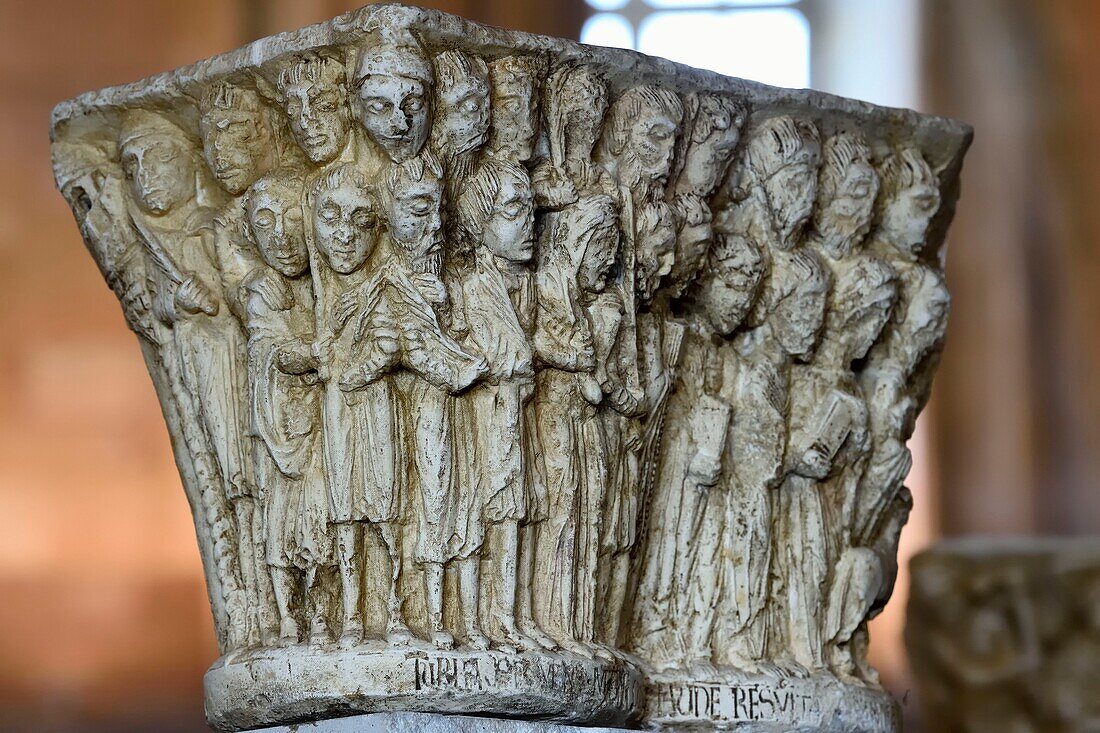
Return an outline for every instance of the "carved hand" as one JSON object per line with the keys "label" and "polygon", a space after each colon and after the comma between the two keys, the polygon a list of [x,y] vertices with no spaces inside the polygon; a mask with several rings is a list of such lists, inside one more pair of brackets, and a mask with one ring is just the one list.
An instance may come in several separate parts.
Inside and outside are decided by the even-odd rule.
{"label": "carved hand", "polygon": [[212,317],[218,313],[219,307],[217,300],[207,287],[193,275],[186,278],[178,287],[175,297],[175,304],[186,313],[195,314],[201,312]]}
{"label": "carved hand", "polygon": [[689,467],[689,475],[700,489],[712,487],[718,483],[721,471],[721,458],[702,451],[697,451]]}

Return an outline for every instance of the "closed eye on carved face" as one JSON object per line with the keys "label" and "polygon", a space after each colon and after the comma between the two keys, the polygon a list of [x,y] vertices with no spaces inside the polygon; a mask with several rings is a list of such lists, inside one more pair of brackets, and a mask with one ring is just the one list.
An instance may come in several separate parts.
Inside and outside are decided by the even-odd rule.
{"label": "closed eye on carved face", "polygon": [[311,90],[310,99],[311,103],[316,111],[330,113],[337,111],[339,104],[339,96],[336,91],[326,88],[319,89],[315,87]]}
{"label": "closed eye on carved face", "polygon": [[353,224],[360,229],[367,229],[372,227],[374,223],[374,214],[370,209],[363,207],[358,207],[352,212],[351,219]]}
{"label": "closed eye on carved face", "polygon": [[500,207],[500,213],[505,217],[509,219],[513,219],[517,218],[526,212],[529,202],[518,196],[516,196],[503,203]]}
{"label": "closed eye on carved face", "polygon": [[380,97],[371,97],[363,100],[363,105],[365,110],[372,114],[383,114],[388,112],[392,107],[392,103],[387,99]]}
{"label": "closed eye on carved face", "polygon": [[323,221],[331,223],[339,220],[341,213],[339,208],[335,203],[327,202],[319,209],[319,216]]}
{"label": "closed eye on carved face", "polygon": [[255,212],[253,216],[253,222],[254,226],[265,229],[269,229],[275,225],[275,214],[270,209],[262,208]]}

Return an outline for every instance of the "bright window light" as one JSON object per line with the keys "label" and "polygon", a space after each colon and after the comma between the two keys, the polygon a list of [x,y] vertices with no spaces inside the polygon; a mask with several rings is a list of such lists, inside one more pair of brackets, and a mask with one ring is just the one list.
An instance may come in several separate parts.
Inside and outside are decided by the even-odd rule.
{"label": "bright window light", "polygon": [[659,12],[646,16],[638,31],[637,50],[732,76],[750,79],[782,87],[808,87],[810,80],[810,28],[805,16],[795,9],[772,9],[731,11]]}
{"label": "bright window light", "polygon": [[634,49],[634,29],[623,15],[612,13],[600,13],[590,17],[583,26],[580,37],[581,43],[629,49]]}
{"label": "bright window light", "polygon": [[806,16],[801,10],[803,0],[586,0],[589,6],[600,11],[590,16],[582,29],[580,40],[589,44],[633,49],[697,67],[782,87],[806,88],[810,86],[810,54],[811,30]]}

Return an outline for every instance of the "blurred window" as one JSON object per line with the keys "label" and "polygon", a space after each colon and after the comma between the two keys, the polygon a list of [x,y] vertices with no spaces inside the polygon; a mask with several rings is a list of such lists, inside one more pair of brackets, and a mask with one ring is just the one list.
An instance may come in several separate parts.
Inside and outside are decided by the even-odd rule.
{"label": "blurred window", "polygon": [[806,87],[810,86],[811,30],[806,7],[815,0],[585,0],[591,12],[582,29],[580,40],[585,43],[633,49],[724,74],[785,87]]}

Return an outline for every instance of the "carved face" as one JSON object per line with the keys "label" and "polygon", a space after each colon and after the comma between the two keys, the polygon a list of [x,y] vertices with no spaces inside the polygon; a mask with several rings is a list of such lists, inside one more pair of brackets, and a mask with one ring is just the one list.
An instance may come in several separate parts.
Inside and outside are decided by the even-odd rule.
{"label": "carved face", "polygon": [[663,181],[669,176],[675,145],[677,122],[667,115],[660,113],[643,114],[631,123],[629,142],[622,155],[630,157],[630,164],[636,170],[639,177],[647,181]]}
{"label": "carved face", "polygon": [[779,240],[776,244],[785,249],[795,246],[797,238],[812,212],[817,189],[817,175],[815,167],[806,162],[795,162],[782,167],[765,182],[766,193],[772,209],[773,221]]}
{"label": "carved face", "polygon": [[482,239],[485,246],[496,256],[509,261],[520,263],[529,261],[533,253],[534,231],[534,201],[531,186],[512,177],[505,177],[494,201],[493,211],[483,228]]}
{"label": "carved face", "polygon": [[770,316],[773,332],[781,347],[791,356],[797,358],[806,358],[812,353],[822,326],[826,302],[825,292],[814,292],[808,288],[801,288],[780,302]]}
{"label": "carved face", "polygon": [[247,213],[251,230],[258,249],[265,263],[286,277],[298,277],[308,269],[309,263],[300,198],[295,191],[283,186],[270,186],[263,190],[254,192],[249,198]]}
{"label": "carved face", "polygon": [[607,287],[619,248],[619,230],[613,222],[607,222],[593,231],[578,270],[578,285],[583,291],[595,293],[603,292]]}
{"label": "carved face", "polygon": [[566,147],[567,156],[574,160],[586,160],[590,157],[601,132],[602,123],[607,111],[607,97],[603,90],[595,88],[584,79],[580,79],[578,84],[568,86],[563,92],[569,96],[561,103],[568,106],[564,116],[567,121],[565,134],[567,142]]}
{"label": "carved face", "polygon": [[636,289],[640,300],[647,301],[653,297],[662,279],[671,272],[674,261],[674,251],[676,240],[676,231],[670,212],[665,204],[647,206],[638,218],[638,228],[636,240]]}
{"label": "carved face", "polygon": [[397,75],[371,75],[364,78],[359,90],[359,120],[368,134],[389,156],[395,162],[402,162],[416,156],[424,146],[430,127],[430,105],[428,91],[421,80]]}
{"label": "carved face", "polygon": [[195,197],[195,171],[193,159],[184,143],[165,135],[150,135],[126,144],[121,151],[121,166],[129,183],[133,198],[143,210],[156,216],[161,216]]}
{"label": "carved face", "polygon": [[436,131],[448,152],[455,154],[463,153],[481,146],[487,138],[490,118],[489,90],[482,80],[469,76],[459,79],[457,83],[443,87],[440,91],[439,102],[442,106],[441,114],[437,124],[442,127]]}
{"label": "carved face", "polygon": [[320,193],[314,205],[313,221],[318,249],[335,272],[348,275],[362,267],[374,248],[376,241],[376,217],[372,203],[363,191],[353,186],[343,186]]}
{"label": "carved face", "polygon": [[506,158],[518,162],[526,162],[533,157],[537,131],[536,124],[538,119],[532,78],[515,75],[510,75],[500,80],[494,87],[492,94],[492,126],[490,136],[490,148]]}
{"label": "carved face", "polygon": [[283,92],[285,99],[284,106],[295,139],[311,161],[318,164],[332,162],[347,144],[350,122],[344,88],[332,79],[324,76],[315,81],[304,78],[298,83],[287,85]]}
{"label": "carved face", "polygon": [[425,176],[421,181],[406,181],[392,196],[388,213],[390,230],[395,244],[408,262],[418,266],[430,266],[438,262],[442,255],[442,224],[440,211],[443,191],[441,182]]}
{"label": "carved face", "polygon": [[215,108],[203,115],[200,122],[204,154],[211,171],[224,188],[233,195],[240,195],[272,166],[273,146],[273,135],[266,117],[262,111]]}
{"label": "carved face", "polygon": [[940,206],[940,196],[937,188],[929,184],[919,183],[900,191],[884,205],[880,225],[885,239],[904,253],[914,255],[919,252],[925,241],[930,221]]}
{"label": "carved face", "polygon": [[715,107],[704,112],[709,115],[709,122],[712,128],[710,134],[705,138],[688,146],[682,175],[685,185],[681,187],[701,196],[706,196],[716,187],[723,173],[727,170],[730,158],[740,139],[740,128],[727,109]]}
{"label": "carved face", "polygon": [[869,162],[855,161],[848,165],[842,178],[838,182],[833,196],[828,200],[820,202],[821,206],[815,214],[817,230],[823,235],[824,246],[834,258],[845,255],[867,232],[871,223],[875,198],[878,188],[877,174]]}
{"label": "carved face", "polygon": [[[842,349],[840,355],[843,363],[847,364],[864,357],[873,345],[889,317],[889,300],[880,301],[870,298],[859,298],[857,302],[849,304],[836,304],[832,316],[841,321],[835,328],[830,324],[826,338],[839,340]],[[849,315],[845,317],[844,311],[848,311]]]}
{"label": "carved face", "polygon": [[744,319],[755,298],[764,268],[764,262],[759,250],[749,237],[722,237],[720,248],[721,254],[715,258],[711,276],[704,280],[700,298],[712,326],[723,336],[733,332]]}

